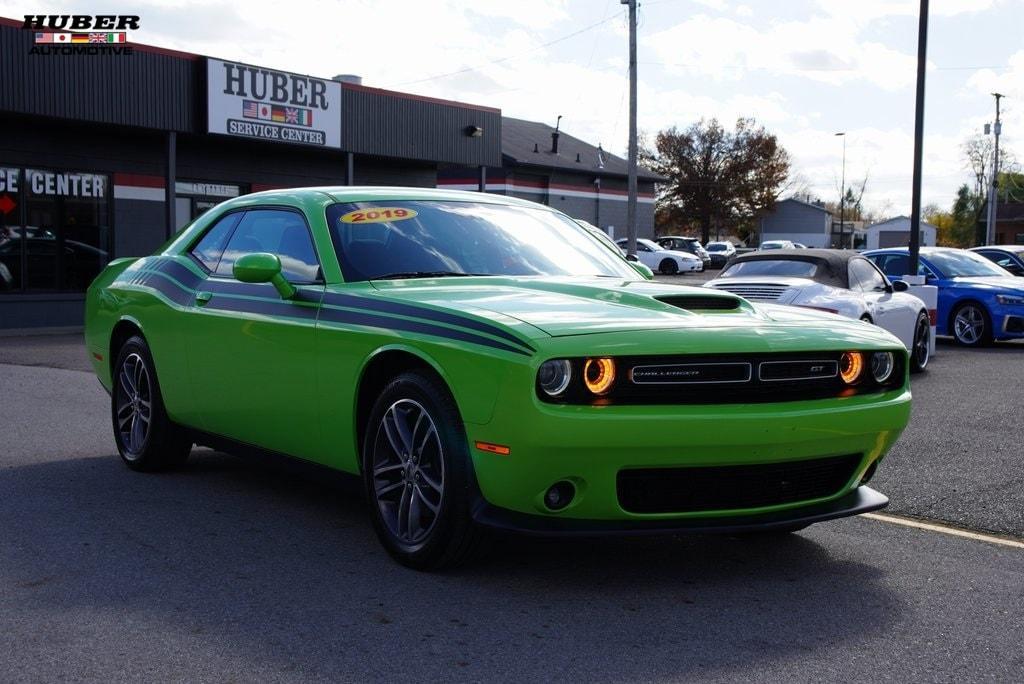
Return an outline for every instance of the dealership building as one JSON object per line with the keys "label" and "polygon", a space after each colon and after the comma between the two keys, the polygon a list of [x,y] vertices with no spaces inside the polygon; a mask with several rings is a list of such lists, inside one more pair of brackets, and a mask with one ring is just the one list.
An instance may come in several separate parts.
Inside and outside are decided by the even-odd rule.
{"label": "dealership building", "polygon": [[[382,185],[462,188],[514,195],[547,204],[620,235],[625,225],[625,161],[545,124],[506,118],[495,108],[367,87],[354,77],[317,78],[133,43],[97,50],[40,45],[36,33],[22,28],[22,22],[0,18],[0,329],[77,327],[82,324],[84,291],[94,276],[112,258],[149,254],[186,223],[227,198],[268,189],[317,185]],[[641,169],[639,215],[641,236],[652,234],[654,181],[658,178]]]}

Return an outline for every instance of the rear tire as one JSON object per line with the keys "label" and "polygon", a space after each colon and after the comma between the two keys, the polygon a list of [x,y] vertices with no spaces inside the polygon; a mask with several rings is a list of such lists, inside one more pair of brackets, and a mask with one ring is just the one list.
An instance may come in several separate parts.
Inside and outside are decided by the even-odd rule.
{"label": "rear tire", "polygon": [[659,265],[659,272],[665,275],[676,275],[679,270],[677,263],[673,259],[665,258]]}
{"label": "rear tire", "polygon": [[193,441],[184,429],[172,422],[167,415],[151,353],[145,340],[140,336],[133,336],[122,345],[113,368],[111,399],[112,425],[116,444],[123,462],[130,468],[137,471],[156,471],[182,465],[189,455]]}
{"label": "rear tire", "polygon": [[442,382],[422,371],[411,371],[398,376],[387,385],[374,405],[366,427],[361,458],[363,483],[376,533],[388,553],[401,564],[419,570],[453,567],[466,561],[477,551],[484,537],[484,531],[472,521],[470,506],[475,483],[463,424],[453,398]]}
{"label": "rear tire", "polygon": [[912,347],[910,351],[910,373],[919,373],[924,371],[930,359],[931,324],[929,314],[922,310],[919,314],[916,322]]}

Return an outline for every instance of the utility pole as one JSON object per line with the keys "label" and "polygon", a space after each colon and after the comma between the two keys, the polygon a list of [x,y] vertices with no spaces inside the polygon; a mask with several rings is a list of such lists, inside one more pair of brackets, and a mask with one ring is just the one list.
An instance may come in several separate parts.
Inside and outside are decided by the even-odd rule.
{"label": "utility pole", "polygon": [[929,0],[920,0],[916,95],[912,200],[910,224],[909,256],[908,275],[918,274],[920,238],[920,214],[922,175],[923,135],[925,96],[925,85]]}
{"label": "utility pole", "polygon": [[637,39],[636,35],[637,23],[636,11],[637,5],[637,0],[620,0],[620,4],[628,5],[629,39],[629,121],[627,208],[627,254],[635,257],[638,228],[637,213],[637,157],[638,153],[637,134]]}
{"label": "utility pole", "polygon": [[998,93],[991,93],[995,97],[996,107],[996,116],[993,129],[994,137],[994,153],[992,177],[987,206],[986,225],[986,244],[995,244],[996,237],[997,199],[999,164],[999,139],[1001,132],[1000,109],[1000,99],[1005,95]]}
{"label": "utility pole", "polygon": [[845,228],[845,168],[846,146],[846,136],[845,131],[834,134],[837,136],[841,136],[843,140],[842,167],[841,176],[840,220],[839,248],[845,249],[845,238],[844,234]]}

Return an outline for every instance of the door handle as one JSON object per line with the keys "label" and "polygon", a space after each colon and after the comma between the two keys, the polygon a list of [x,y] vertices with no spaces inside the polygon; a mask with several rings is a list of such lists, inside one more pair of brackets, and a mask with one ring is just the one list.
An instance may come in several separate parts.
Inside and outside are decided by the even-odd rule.
{"label": "door handle", "polygon": [[200,305],[204,305],[211,300],[213,294],[208,291],[198,291],[195,296],[196,303]]}

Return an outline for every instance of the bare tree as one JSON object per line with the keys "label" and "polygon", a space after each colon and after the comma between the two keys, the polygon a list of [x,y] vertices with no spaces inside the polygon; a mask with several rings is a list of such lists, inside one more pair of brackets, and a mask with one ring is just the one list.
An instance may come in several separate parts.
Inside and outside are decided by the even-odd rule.
{"label": "bare tree", "polygon": [[[988,190],[988,184],[992,181],[989,177],[994,154],[994,140],[992,136],[982,135],[976,135],[965,140],[961,147],[964,157],[965,167],[970,170],[974,178],[974,195],[985,196]],[[1009,169],[1013,163],[1011,154],[1004,146],[1000,151],[1000,161],[999,165],[1001,169]]]}

